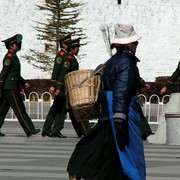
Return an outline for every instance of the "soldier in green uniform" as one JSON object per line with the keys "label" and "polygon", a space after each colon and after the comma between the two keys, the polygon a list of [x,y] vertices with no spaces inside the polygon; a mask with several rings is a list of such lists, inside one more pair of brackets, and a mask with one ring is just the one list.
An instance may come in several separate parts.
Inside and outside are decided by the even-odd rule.
{"label": "soldier in green uniform", "polygon": [[68,35],[63,37],[59,40],[59,41],[61,49],[59,53],[56,55],[53,70],[51,80],[51,88],[50,86],[49,91],[54,97],[54,101],[52,106],[51,106],[45,121],[43,126],[42,135],[43,137],[47,136],[50,137],[54,137],[65,138],[65,137],[60,131],[63,129],[65,117],[67,112],[66,107],[66,99],[65,94],[59,94],[57,90],[57,81],[61,70],[62,64],[62,63],[65,59],[67,57],[68,51],[68,47],[67,43],[71,40],[71,34]]}
{"label": "soldier in green uniform", "polygon": [[[66,43],[70,42],[71,38],[71,34],[68,35],[63,37],[59,40],[59,41],[61,49],[57,56],[56,55],[53,71],[51,81],[51,86],[49,90],[50,93],[54,96],[54,100],[53,104],[50,109],[47,116],[43,127],[42,136],[45,137],[45,136],[52,137],[65,138],[65,136],[60,132],[64,127],[64,123],[67,112],[66,102],[66,97],[63,89],[60,94],[60,90],[57,88],[59,87],[58,83],[57,85],[60,74],[60,73],[62,70],[62,65],[66,60],[69,56],[68,48],[68,44]],[[72,122],[73,126],[78,136],[81,136],[82,134],[80,126],[78,122]]]}
{"label": "soldier in green uniform", "polygon": [[[69,54],[67,58],[65,60],[62,65],[62,70],[61,70],[57,84],[57,88],[60,93],[63,92],[64,92],[64,78],[67,73],[68,75],[68,73],[79,69],[79,65],[76,58],[75,59],[75,55],[77,55],[79,51],[80,42],[80,38],[73,40],[70,42],[69,43]],[[69,112],[70,118],[74,127],[75,130],[79,138],[80,137],[86,134],[87,132],[91,127],[89,121],[79,122],[78,123],[74,115],[70,106],[69,107]]]}
{"label": "soldier in green uniform", "polygon": [[[28,88],[29,84],[25,82],[21,75],[21,71],[20,62],[16,53],[21,50],[22,36],[21,34],[17,34],[5,40],[3,40],[8,51],[3,60],[3,66],[2,70],[0,74],[0,89],[1,93],[0,102],[0,128],[1,128],[4,122],[4,120],[7,114],[10,107],[12,108],[19,122],[27,136],[28,137],[32,135],[36,134],[40,132],[40,129],[35,129],[34,125],[31,119],[27,113],[26,112],[25,106],[23,102],[23,100],[20,93],[23,88]],[[2,134],[1,132],[0,136],[4,136],[3,132]]]}
{"label": "soldier in green uniform", "polygon": [[179,61],[177,68],[176,69],[168,79],[165,86],[160,90],[160,94],[164,94],[166,91],[171,89],[172,86],[173,88],[174,83],[177,81],[180,76],[180,63]]}

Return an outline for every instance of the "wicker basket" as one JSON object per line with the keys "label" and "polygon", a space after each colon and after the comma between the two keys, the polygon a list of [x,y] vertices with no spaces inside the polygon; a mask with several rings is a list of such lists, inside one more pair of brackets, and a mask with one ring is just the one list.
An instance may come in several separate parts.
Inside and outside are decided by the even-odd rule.
{"label": "wicker basket", "polygon": [[79,70],[68,73],[65,77],[65,85],[69,102],[70,105],[77,120],[78,121],[80,121],[94,119],[98,118],[99,114],[99,106],[98,99],[101,83],[101,81],[100,76],[95,76],[85,82],[80,86],[79,87],[80,82],[90,75],[91,74],[93,70]]}

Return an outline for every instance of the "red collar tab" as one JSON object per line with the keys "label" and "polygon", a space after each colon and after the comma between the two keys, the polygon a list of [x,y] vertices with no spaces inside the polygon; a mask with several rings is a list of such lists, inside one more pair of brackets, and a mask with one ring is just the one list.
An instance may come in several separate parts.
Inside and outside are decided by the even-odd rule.
{"label": "red collar tab", "polygon": [[68,55],[68,59],[73,59],[73,56],[72,55]]}
{"label": "red collar tab", "polygon": [[59,55],[60,54],[62,56],[66,55],[65,54],[65,52],[64,51],[60,51]]}
{"label": "red collar tab", "polygon": [[9,52],[8,55],[10,57],[14,56],[13,55],[13,53]]}

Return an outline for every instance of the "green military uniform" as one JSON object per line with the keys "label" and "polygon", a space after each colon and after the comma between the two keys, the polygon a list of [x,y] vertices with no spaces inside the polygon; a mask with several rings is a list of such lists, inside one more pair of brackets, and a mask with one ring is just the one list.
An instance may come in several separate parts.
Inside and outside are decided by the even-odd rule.
{"label": "green military uniform", "polygon": [[[64,78],[69,72],[74,71],[79,69],[79,65],[76,59],[73,55],[69,54],[68,54],[66,59],[65,60],[64,62],[63,60],[62,70],[59,76],[57,84],[57,88],[61,90],[64,94],[65,93],[64,84]],[[77,121],[69,105],[68,106],[69,107],[68,109],[69,115],[73,126],[75,131],[78,136],[79,137],[81,137],[84,133],[85,135],[83,128],[82,130],[82,126],[81,123],[77,122]]]}
{"label": "green military uniform", "polygon": [[[9,43],[14,44],[12,43],[19,43],[19,50],[21,46],[21,44],[22,36],[18,34],[8,39],[3,41],[8,49],[8,53],[5,56],[3,60],[3,68],[0,74],[0,88],[1,92],[0,105],[0,129],[3,124],[6,116],[10,107],[12,108],[19,122],[27,135],[27,136],[31,136],[31,134],[35,134],[41,131],[39,130],[41,129],[35,129],[34,125],[31,119],[26,112],[22,97],[21,98],[20,92],[23,87],[25,87],[25,80],[21,77],[20,72],[20,62],[15,52],[9,49],[9,48]],[[19,38],[19,42],[17,41],[18,37]]]}
{"label": "green military uniform", "polygon": [[[140,108],[139,111],[141,119],[140,122],[140,133],[143,140],[146,140],[149,135],[153,134],[150,126],[147,119],[144,115],[143,110],[142,112],[142,108]],[[140,77],[139,80],[139,85],[138,90],[139,92],[137,93],[141,93],[141,89],[146,87],[146,83],[143,78]]]}
{"label": "green military uniform", "polygon": [[[62,70],[61,70],[57,84],[57,88],[61,90],[63,93],[64,91],[64,78],[67,73],[68,75],[68,73],[79,69],[79,65],[76,58],[73,55],[69,54],[66,59],[63,63],[62,66]],[[78,123],[70,107],[69,105],[69,112],[70,118],[71,120],[75,130],[79,137],[81,136],[81,133],[85,135],[87,132],[91,127],[89,121],[79,122]],[[78,124],[80,125],[81,129],[80,131]]]}
{"label": "green military uniform", "polygon": [[[54,136],[58,135],[61,130],[63,129],[65,117],[67,113],[66,106],[66,97],[64,93],[61,93],[57,96],[55,96],[54,101],[52,106],[51,106],[45,121],[44,124],[42,133],[46,134],[50,134],[50,133]],[[62,64],[65,60],[68,54],[66,50],[62,49],[61,50],[57,55],[55,58],[54,66],[51,81],[51,87],[54,87],[56,90],[57,88],[57,81],[59,77],[62,68]]]}
{"label": "green military uniform", "polygon": [[166,86],[168,89],[169,91],[171,88],[178,79],[180,76],[180,62],[179,62],[177,67],[175,71],[173,73],[169,78],[166,84]]}
{"label": "green military uniform", "polygon": [[[51,81],[51,87],[53,87],[57,90],[58,89],[62,90],[58,96],[55,96],[53,104],[50,109],[47,116],[43,127],[42,136],[43,136],[64,137],[60,132],[63,128],[64,127],[64,123],[67,112],[67,104],[65,92],[64,87],[64,77],[67,72],[65,71],[64,67],[66,66],[67,62],[69,63],[73,57],[74,56],[69,56],[68,52],[62,48],[61,50],[56,57],[55,60],[52,76]],[[76,121],[72,121],[73,126],[78,136],[82,136],[82,132],[79,123]],[[69,35],[60,39],[60,42],[64,42],[65,43],[69,42],[71,35]],[[78,69],[78,64],[76,60],[75,65],[71,64],[71,70],[75,70]],[[69,112],[71,118],[71,112]],[[62,82],[62,86],[61,88],[61,84]]]}

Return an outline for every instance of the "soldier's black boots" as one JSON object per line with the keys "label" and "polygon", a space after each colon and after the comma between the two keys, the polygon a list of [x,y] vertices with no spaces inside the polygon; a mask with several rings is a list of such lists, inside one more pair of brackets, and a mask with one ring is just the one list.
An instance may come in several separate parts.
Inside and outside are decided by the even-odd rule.
{"label": "soldier's black boots", "polygon": [[37,134],[42,130],[38,129],[34,129],[36,130],[32,130],[32,131],[27,133],[27,135],[26,133],[27,137],[31,137],[29,136]]}
{"label": "soldier's black boots", "polygon": [[0,133],[0,137],[6,136],[5,135],[5,134],[1,132]]}

